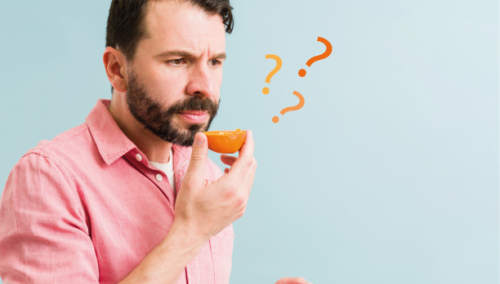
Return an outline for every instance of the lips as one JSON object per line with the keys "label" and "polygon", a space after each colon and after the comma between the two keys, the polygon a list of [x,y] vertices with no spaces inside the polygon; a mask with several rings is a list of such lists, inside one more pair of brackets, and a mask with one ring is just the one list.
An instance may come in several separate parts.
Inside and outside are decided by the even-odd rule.
{"label": "lips", "polygon": [[184,112],[179,112],[179,115],[185,120],[191,123],[201,123],[205,122],[208,117],[208,113],[204,111],[182,111]]}

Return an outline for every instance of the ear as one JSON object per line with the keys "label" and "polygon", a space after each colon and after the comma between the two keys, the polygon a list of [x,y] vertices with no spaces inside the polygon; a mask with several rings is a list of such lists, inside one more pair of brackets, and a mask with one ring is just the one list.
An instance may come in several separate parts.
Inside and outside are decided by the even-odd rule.
{"label": "ear", "polygon": [[126,61],[125,56],[121,52],[114,48],[108,46],[105,50],[103,56],[103,61],[104,65],[107,75],[108,79],[115,90],[119,92],[124,92],[127,90],[125,74],[126,74]]}

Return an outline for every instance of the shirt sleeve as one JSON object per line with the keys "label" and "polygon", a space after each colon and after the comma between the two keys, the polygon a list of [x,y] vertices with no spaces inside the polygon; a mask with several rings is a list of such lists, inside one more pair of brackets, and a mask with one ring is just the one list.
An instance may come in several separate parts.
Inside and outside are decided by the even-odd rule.
{"label": "shirt sleeve", "polygon": [[9,175],[4,191],[0,200],[0,276],[5,284],[22,283],[99,283],[99,274],[97,260],[89,232],[89,227],[85,211],[74,184],[63,169],[57,166],[54,162],[39,154],[32,153],[26,155],[18,162]]}

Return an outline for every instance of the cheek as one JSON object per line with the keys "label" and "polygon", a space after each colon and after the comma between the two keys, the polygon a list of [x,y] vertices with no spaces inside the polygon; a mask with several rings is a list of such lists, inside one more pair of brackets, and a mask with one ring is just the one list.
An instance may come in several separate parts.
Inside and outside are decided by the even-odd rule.
{"label": "cheek", "polygon": [[150,78],[150,89],[155,96],[157,100],[167,105],[169,105],[176,101],[182,99],[184,93],[185,85],[185,81],[182,77],[174,75],[160,74],[156,74]]}
{"label": "cheek", "polygon": [[218,91],[217,94],[218,94],[217,101],[220,94],[220,90],[223,82],[223,74],[221,69],[217,74],[216,76],[215,83],[216,81],[216,86]]}

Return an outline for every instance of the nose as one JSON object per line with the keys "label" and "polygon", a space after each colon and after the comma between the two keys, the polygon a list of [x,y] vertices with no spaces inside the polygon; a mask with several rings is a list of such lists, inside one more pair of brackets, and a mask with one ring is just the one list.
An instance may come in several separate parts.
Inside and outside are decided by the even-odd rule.
{"label": "nose", "polygon": [[213,72],[210,70],[208,65],[200,63],[193,66],[190,75],[189,82],[187,86],[187,94],[195,96],[203,97],[207,97],[215,100],[215,97],[217,93],[216,86],[215,78]]}

